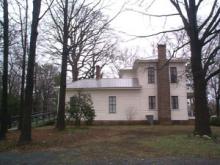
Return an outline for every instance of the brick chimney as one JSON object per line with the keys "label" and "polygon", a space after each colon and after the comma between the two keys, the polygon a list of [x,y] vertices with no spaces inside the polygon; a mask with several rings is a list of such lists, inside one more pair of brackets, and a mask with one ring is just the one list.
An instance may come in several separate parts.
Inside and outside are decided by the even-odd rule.
{"label": "brick chimney", "polygon": [[166,45],[160,44],[158,44],[158,59],[161,60],[166,60]]}
{"label": "brick chimney", "polygon": [[99,65],[96,65],[96,77],[97,81],[99,79],[101,79],[101,72],[100,74],[101,70],[101,69]]}
{"label": "brick chimney", "polygon": [[160,124],[171,124],[171,116],[170,97],[170,91],[169,72],[169,66],[166,62],[166,45],[162,45],[158,44],[158,64],[157,69],[158,67],[157,78],[157,82],[158,100],[158,119]]}

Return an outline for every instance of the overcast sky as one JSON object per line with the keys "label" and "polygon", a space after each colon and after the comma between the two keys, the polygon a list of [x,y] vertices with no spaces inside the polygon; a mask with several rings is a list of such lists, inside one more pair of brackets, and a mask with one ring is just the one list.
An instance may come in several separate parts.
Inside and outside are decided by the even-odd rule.
{"label": "overcast sky", "polygon": [[[165,43],[165,39],[160,37],[163,35],[141,39],[137,39],[131,40],[135,37],[128,37],[131,35],[147,35],[156,33],[161,31],[175,29],[182,27],[182,21],[179,16],[167,17],[152,17],[142,14],[135,12],[136,11],[148,13],[155,15],[160,15],[177,13],[176,10],[170,2],[170,0],[106,0],[109,5],[105,11],[111,17],[115,15],[119,11],[121,7],[125,4],[123,12],[111,23],[111,25],[118,33],[122,38],[124,42],[120,42],[122,47],[128,47],[132,48],[139,47],[140,49],[140,56],[152,56],[152,44],[155,48],[158,43]],[[208,12],[213,3],[213,0],[207,0],[209,1],[204,1],[199,9],[198,16],[199,19],[203,19],[207,17]],[[123,32],[129,35],[126,35],[121,32]]]}
{"label": "overcast sky", "polygon": [[174,29],[181,26],[181,21],[178,17],[174,17],[167,19],[165,17],[161,18],[157,17],[150,17],[134,11],[144,12],[152,14],[159,15],[174,13],[176,12],[174,8],[170,3],[169,0],[157,0],[152,4],[152,0],[147,0],[144,4],[144,2],[140,4],[141,0],[121,0],[119,1],[115,0],[111,0],[111,2],[107,9],[105,10],[108,15],[113,16],[119,11],[121,7],[125,4],[123,11],[110,25],[118,32],[122,39],[121,46],[126,47],[134,48],[139,47],[141,56],[152,56],[152,45],[157,45],[157,43],[164,43],[163,40],[161,42],[161,36],[147,38],[139,39],[128,35],[147,35],[159,32],[163,30],[170,29]]}

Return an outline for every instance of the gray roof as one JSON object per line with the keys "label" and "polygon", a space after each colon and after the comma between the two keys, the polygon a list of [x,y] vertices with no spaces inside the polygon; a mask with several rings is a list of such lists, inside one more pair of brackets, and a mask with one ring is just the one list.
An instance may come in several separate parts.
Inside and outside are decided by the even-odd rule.
{"label": "gray roof", "polygon": [[141,86],[139,84],[137,79],[136,78],[130,79],[126,79],[122,78],[124,79],[98,79],[100,80],[92,79],[88,79],[80,80],[73,82],[67,83],[67,89],[108,89],[117,88],[134,89],[141,88]]}
{"label": "gray roof", "polygon": [[[169,59],[169,58],[165,60],[169,61],[169,63],[186,63],[188,60],[184,58],[173,58]],[[146,62],[150,63],[154,62],[152,63],[158,62],[158,59],[146,59],[142,58],[144,59],[139,59],[135,60],[136,64],[138,62]]]}

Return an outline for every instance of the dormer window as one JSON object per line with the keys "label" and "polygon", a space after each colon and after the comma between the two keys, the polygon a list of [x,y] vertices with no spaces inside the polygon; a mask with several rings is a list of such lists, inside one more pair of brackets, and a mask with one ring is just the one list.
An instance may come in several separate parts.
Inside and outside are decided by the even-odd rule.
{"label": "dormer window", "polygon": [[171,83],[177,83],[177,68],[175,67],[170,67],[170,79]]}
{"label": "dormer window", "polygon": [[148,67],[148,83],[151,84],[155,83],[155,71],[154,67]]}

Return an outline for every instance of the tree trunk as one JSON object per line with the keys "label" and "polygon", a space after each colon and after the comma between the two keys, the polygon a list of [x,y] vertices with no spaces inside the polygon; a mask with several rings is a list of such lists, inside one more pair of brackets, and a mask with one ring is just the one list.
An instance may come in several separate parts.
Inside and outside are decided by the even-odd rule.
{"label": "tree trunk", "polygon": [[60,85],[59,98],[58,112],[57,119],[56,128],[59,130],[64,130],[65,128],[65,104],[66,86],[66,77],[67,67],[68,51],[68,21],[67,23],[68,15],[68,0],[65,0],[64,15],[63,14],[64,18],[63,33],[63,49],[62,56],[61,73]]}
{"label": "tree trunk", "polygon": [[192,52],[191,58],[192,70],[194,86],[195,110],[195,128],[194,133],[200,135],[206,135],[210,136],[211,134],[211,130],[209,124],[209,110],[207,101],[207,97],[206,90],[207,84],[205,78],[205,74],[202,67],[201,54],[201,50],[202,50],[199,44],[199,42],[195,42],[191,44],[191,54]]}
{"label": "tree trunk", "polygon": [[[220,100],[220,74],[219,72],[218,79],[218,89],[216,103],[216,114],[218,118],[220,114],[220,106],[219,108]],[[220,69],[220,64],[219,67]]]}
{"label": "tree trunk", "polygon": [[4,33],[4,56],[3,61],[4,59],[3,66],[3,78],[2,76],[3,84],[2,98],[1,111],[1,117],[0,136],[0,140],[2,139],[3,141],[6,137],[7,127],[8,121],[8,117],[7,113],[8,109],[8,85],[8,61],[9,43],[9,37],[8,32],[9,34],[8,28],[9,24],[8,13],[8,4],[7,0],[5,0],[3,1],[4,23],[3,27]]}
{"label": "tree trunk", "polygon": [[48,111],[48,95],[44,96],[46,97],[43,97],[42,103],[43,101],[43,107],[42,110],[43,108],[43,113],[49,112]]}
{"label": "tree trunk", "polygon": [[[26,0],[25,22],[24,36],[23,33],[23,29],[21,34],[22,40],[22,47],[23,51],[22,64],[22,73],[21,82],[20,103],[19,121],[19,123],[18,129],[21,129],[22,125],[22,118],[24,105],[24,101],[25,79],[26,63],[27,44],[27,32],[28,10],[28,0]],[[21,29],[23,28],[21,23]]]}
{"label": "tree trunk", "polygon": [[73,82],[78,80],[78,75],[79,71],[78,73],[77,62],[76,64],[72,65],[72,80]]}
{"label": "tree trunk", "polygon": [[219,104],[219,100],[220,102],[219,98],[216,98],[216,116],[219,117],[219,111],[220,113]]}
{"label": "tree trunk", "polygon": [[33,101],[33,78],[35,62],[36,50],[36,46],[37,38],[38,34],[37,29],[39,21],[39,17],[41,5],[41,0],[33,0],[33,7],[32,20],[31,31],[30,46],[30,50],[28,60],[28,64],[26,81],[25,98],[24,107],[24,111],[22,119],[23,119],[22,122],[21,133],[19,141],[21,144],[30,142],[31,140],[31,117],[33,105],[32,103]]}
{"label": "tree trunk", "polygon": [[26,66],[25,68],[26,59],[25,61],[26,57],[26,53],[23,53],[22,70],[21,86],[20,99],[20,105],[19,120],[19,124],[18,129],[21,129],[22,125],[23,107],[24,109],[24,93],[25,77],[25,70]]}
{"label": "tree trunk", "polygon": [[189,6],[187,10],[188,20],[189,21],[188,26],[185,22],[185,28],[190,39],[191,59],[192,70],[194,90],[195,106],[195,128],[194,133],[200,135],[206,135],[210,136],[211,134],[211,130],[209,124],[209,113],[206,90],[207,86],[207,85],[205,77],[205,73],[203,69],[202,62],[202,48],[203,44],[199,39],[199,31],[197,21],[197,13],[196,4],[195,0],[191,0],[190,2],[189,0]]}

